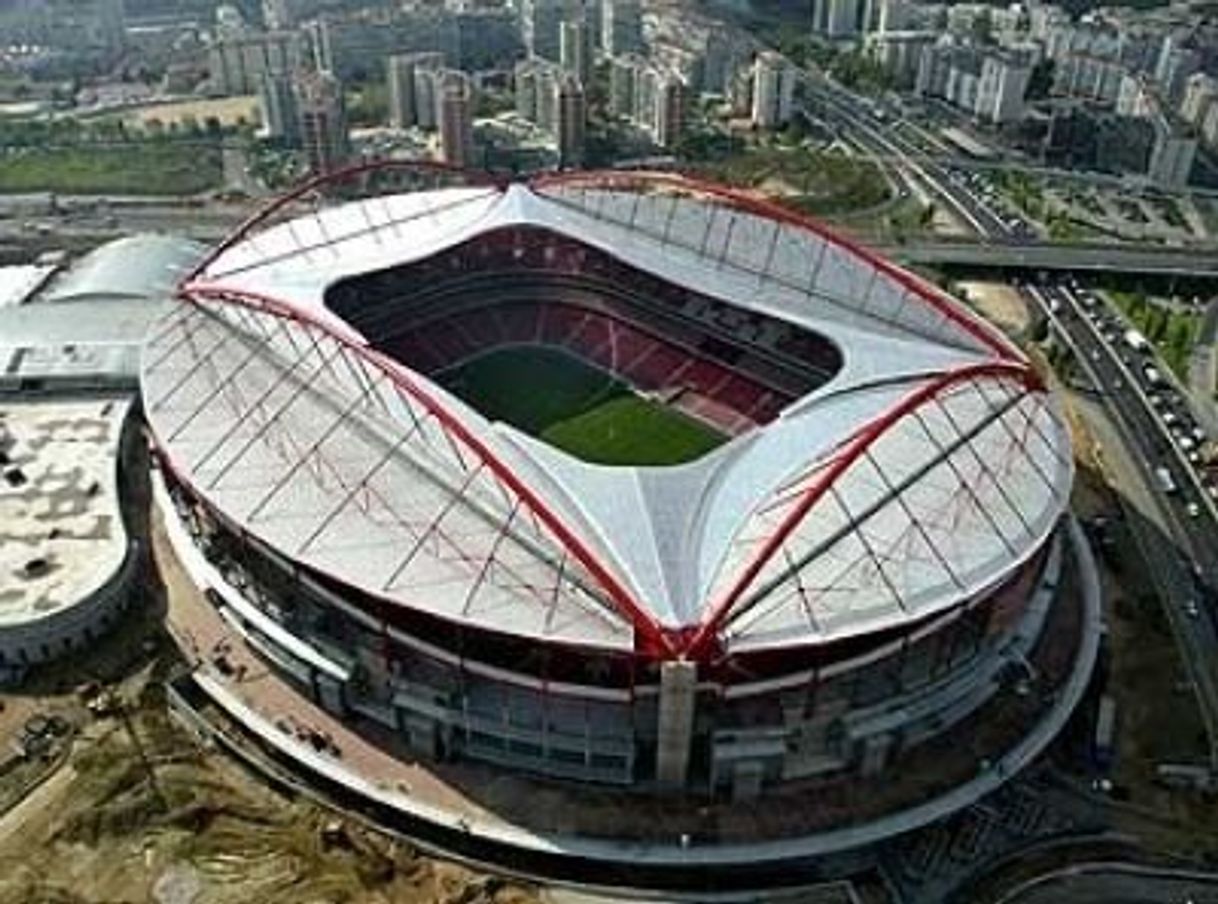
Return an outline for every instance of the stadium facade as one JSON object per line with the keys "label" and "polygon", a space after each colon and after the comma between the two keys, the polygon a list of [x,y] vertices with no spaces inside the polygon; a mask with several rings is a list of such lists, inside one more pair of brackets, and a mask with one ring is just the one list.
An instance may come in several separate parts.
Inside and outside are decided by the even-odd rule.
{"label": "stadium facade", "polygon": [[[740,800],[796,788],[899,774],[911,753],[992,711],[1011,685],[1037,681],[1035,662],[1072,603],[1054,592],[1063,571],[1063,527],[1074,473],[1068,431],[1056,401],[1027,360],[999,333],[945,293],[778,205],[671,174],[580,173],[509,184],[467,184],[314,205],[310,190],[283,199],[219,247],[181,288],[181,302],[149,335],[141,373],[145,410],[177,521],[210,566],[205,596],[298,691],[341,718],[388,730],[425,762],[480,762],[508,772],[626,787],[632,795],[700,790]],[[455,367],[505,348],[548,349],[612,374],[642,397],[713,427],[725,441],[691,460],[666,466],[586,461],[466,403],[444,379]]]}

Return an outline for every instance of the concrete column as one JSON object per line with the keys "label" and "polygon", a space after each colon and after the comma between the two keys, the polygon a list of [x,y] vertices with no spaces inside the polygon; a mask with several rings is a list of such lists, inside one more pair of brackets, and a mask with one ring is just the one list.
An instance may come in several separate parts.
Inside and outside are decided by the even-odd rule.
{"label": "concrete column", "polygon": [[684,787],[687,778],[696,704],[697,669],[695,664],[687,662],[667,662],[662,665],[658,717],[658,734],[656,775],[661,784],[676,787]]}
{"label": "concrete column", "polygon": [[883,733],[865,738],[862,743],[862,752],[859,773],[866,778],[879,774],[886,766],[893,747],[894,737],[888,733]]}

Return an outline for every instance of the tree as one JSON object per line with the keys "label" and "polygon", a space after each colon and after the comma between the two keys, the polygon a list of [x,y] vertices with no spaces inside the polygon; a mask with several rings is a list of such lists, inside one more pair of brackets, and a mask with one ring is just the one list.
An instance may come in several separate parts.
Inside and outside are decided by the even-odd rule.
{"label": "tree", "polygon": [[1193,321],[1186,315],[1173,315],[1170,322],[1170,332],[1168,344],[1181,359],[1190,352],[1193,342]]}
{"label": "tree", "polygon": [[1128,315],[1131,320],[1136,323],[1142,322],[1146,316],[1148,303],[1145,295],[1140,292],[1135,292],[1130,295],[1128,301]]}
{"label": "tree", "polygon": [[1161,343],[1167,333],[1168,319],[1165,311],[1159,305],[1149,305],[1146,321],[1146,333],[1149,340],[1156,344]]}

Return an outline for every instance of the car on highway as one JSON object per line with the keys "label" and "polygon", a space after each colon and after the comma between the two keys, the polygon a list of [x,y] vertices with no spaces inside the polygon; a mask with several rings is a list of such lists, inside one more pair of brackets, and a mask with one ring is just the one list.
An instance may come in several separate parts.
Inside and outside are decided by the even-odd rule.
{"label": "car on highway", "polygon": [[1183,611],[1191,618],[1199,618],[1199,608],[1196,600],[1189,598],[1183,601],[1182,606]]}
{"label": "car on highway", "polygon": [[1146,338],[1137,330],[1132,328],[1126,330],[1123,335],[1123,340],[1128,347],[1138,352],[1146,352],[1149,348],[1149,344]]}

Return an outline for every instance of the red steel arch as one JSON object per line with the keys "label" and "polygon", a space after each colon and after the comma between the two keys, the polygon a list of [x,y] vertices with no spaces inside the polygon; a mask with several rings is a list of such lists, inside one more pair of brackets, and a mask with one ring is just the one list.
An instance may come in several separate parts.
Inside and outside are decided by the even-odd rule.
{"label": "red steel arch", "polygon": [[805,491],[775,531],[720,600],[711,607],[682,651],[684,656],[697,660],[704,660],[714,655],[716,636],[735,603],[806,515],[847,469],[857,461],[900,420],[948,389],[973,380],[996,377],[1018,378],[1030,391],[1043,391],[1043,384],[1031,365],[1023,361],[994,360],[967,365],[944,373],[900,399],[891,407],[866,423],[847,439],[834,459]]}
{"label": "red steel arch", "polygon": [[366,174],[387,171],[394,171],[445,174],[465,177],[472,184],[503,189],[507,182],[483,171],[473,170],[438,161],[420,160],[402,160],[385,158],[372,160],[336,169],[304,179],[285,193],[269,201],[244,220],[228,235],[209,251],[182,280],[183,285],[194,282],[225,252],[248,236],[253,229],[265,222],[278,211],[304,196],[320,188]]}
{"label": "red steel arch", "polygon": [[552,510],[484,443],[430,393],[416,382],[406,369],[390,358],[333,331],[320,320],[282,300],[259,293],[198,283],[187,283],[178,290],[180,299],[198,304],[211,302],[236,305],[288,319],[320,332],[385,375],[397,389],[428,411],[450,438],[467,448],[553,533],[568,552],[588,570],[609,596],[621,615],[627,618],[638,633],[643,651],[665,658],[675,658],[679,652],[674,638]]}
{"label": "red steel arch", "polygon": [[741,190],[678,172],[643,170],[596,170],[549,174],[533,178],[529,184],[540,189],[550,185],[588,185],[598,187],[636,187],[640,185],[663,186],[711,196],[749,213],[807,231],[863,260],[927,302],[931,306],[1003,359],[1022,360],[1023,356],[1008,340],[982,320],[974,317],[940,290],[861,245],[837,233],[818,221],[780,204]]}
{"label": "red steel arch", "polygon": [[247,290],[203,282],[198,279],[215,260],[283,208],[318,188],[369,173],[396,170],[464,176],[473,184],[504,190],[508,181],[488,174],[432,161],[374,160],[310,178],[256,211],[220,243],[186,277],[178,289],[181,299],[200,304],[212,302],[240,305],[297,321],[322,333],[386,375],[394,386],[428,411],[451,437],[466,447],[547,526],[569,552],[595,578],[638,633],[641,651],[667,658],[705,660],[715,655],[717,634],[737,601],[792,531],[841,474],[898,421],[952,386],[985,377],[1015,377],[1032,390],[1043,390],[1042,382],[1026,358],[1002,335],[933,286],[811,218],[789,208],[738,189],[675,172],[636,170],[577,171],[536,176],[526,185],[542,190],[549,185],[581,185],[609,188],[668,187],[715,198],[737,209],[809,232],[863,260],[923,300],[995,354],[995,359],[954,369],[925,384],[858,429],[845,442],[837,457],[803,496],[725,594],[698,624],[674,629],[663,626],[530,488],[433,395],[413,379],[409,371],[388,357],[331,330],[326,324],[286,301]]}

